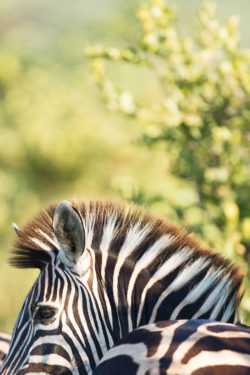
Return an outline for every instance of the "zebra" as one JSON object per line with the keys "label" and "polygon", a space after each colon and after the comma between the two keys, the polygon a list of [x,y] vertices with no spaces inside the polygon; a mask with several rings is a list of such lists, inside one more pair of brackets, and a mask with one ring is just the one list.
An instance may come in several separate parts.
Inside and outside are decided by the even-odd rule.
{"label": "zebra", "polygon": [[98,200],[76,202],[72,200],[53,204],[21,229],[14,225],[17,237],[10,261],[11,265],[21,268],[38,268],[40,273],[24,302],[13,331],[11,345],[0,372],[5,375],[44,374],[91,374],[102,357],[118,340],[129,332],[143,325],[169,319],[208,319],[234,323],[238,320],[238,308],[242,295],[243,272],[213,250],[201,247],[193,236],[162,218],[155,217],[136,207]]}
{"label": "zebra", "polygon": [[119,342],[105,354],[94,371],[92,375],[161,375],[165,374],[172,375],[219,375],[223,374],[230,375],[250,375],[250,327],[231,324],[207,320],[170,320],[168,321],[162,321],[143,326],[131,332],[127,335],[119,340]]}
{"label": "zebra", "polygon": [[11,337],[10,335],[6,333],[0,332],[0,366],[1,366],[6,355],[8,351],[11,339]]}

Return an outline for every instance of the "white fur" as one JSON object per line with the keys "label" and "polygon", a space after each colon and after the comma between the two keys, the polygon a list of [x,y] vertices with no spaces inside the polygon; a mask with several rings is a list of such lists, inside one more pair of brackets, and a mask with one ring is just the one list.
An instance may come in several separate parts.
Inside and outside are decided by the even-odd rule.
{"label": "white fur", "polygon": [[147,292],[153,285],[153,284],[157,282],[165,276],[167,275],[179,266],[184,263],[190,258],[191,254],[190,250],[186,248],[184,248],[179,251],[171,256],[169,259],[164,262],[150,279],[144,288],[143,292],[142,293],[140,305],[137,318],[137,326],[139,326],[140,321],[142,312],[144,305]]}
{"label": "white fur", "polygon": [[95,222],[95,218],[92,213],[88,213],[86,217],[85,227],[86,229],[86,247],[89,248],[90,248],[93,240],[94,230]]}
{"label": "white fur", "polygon": [[149,232],[150,230],[150,226],[146,226],[139,230],[140,224],[139,222],[129,229],[124,242],[119,252],[114,270],[113,281],[113,290],[114,298],[116,306],[120,305],[119,304],[118,283],[118,279],[120,270],[126,259],[132,253],[135,248],[141,244],[141,243],[145,238]]}
{"label": "white fur", "polygon": [[39,248],[46,251],[50,251],[52,250],[48,245],[44,243],[40,240],[36,238],[32,237],[34,238],[31,238],[31,241],[36,244]]}
{"label": "white fur", "polygon": [[38,233],[39,233],[50,243],[54,246],[57,247],[57,243],[56,243],[55,239],[53,239],[50,237],[44,232],[40,229],[38,229]]}
{"label": "white fur", "polygon": [[191,304],[198,300],[218,279],[222,273],[222,270],[217,270],[212,268],[200,282],[190,290],[185,299],[180,302],[171,314],[170,319],[177,319],[180,312],[183,308],[189,304]]}
{"label": "white fur", "polygon": [[222,317],[221,321],[223,322],[227,322],[230,317],[231,316],[233,311],[234,311],[235,297],[235,295],[231,300],[226,309]]}
{"label": "white fur", "polygon": [[159,255],[162,251],[162,250],[166,249],[172,242],[174,238],[169,235],[165,235],[161,237],[150,247],[147,250],[142,256],[136,263],[134,267],[134,269],[129,281],[127,292],[128,313],[129,327],[129,331],[132,330],[131,309],[132,299],[132,295],[135,283],[137,278],[142,271],[142,270],[147,268]]}
{"label": "white fur", "polygon": [[206,300],[198,311],[193,315],[192,319],[197,319],[202,315],[211,309],[211,308],[217,304],[221,296],[221,294],[223,294],[227,296],[230,291],[230,283],[228,282],[228,278],[227,276],[219,280],[219,281],[217,285],[214,289],[209,295]]}
{"label": "white fur", "polygon": [[178,290],[182,287],[186,285],[191,279],[195,277],[196,273],[200,272],[208,263],[208,261],[203,258],[201,258],[196,260],[192,263],[186,266],[185,267],[176,277],[173,281],[167,288],[165,291],[163,291],[158,300],[154,306],[151,317],[149,321],[149,323],[151,323],[155,321],[158,310],[161,304],[168,295],[173,292]]}
{"label": "white fur", "polygon": [[108,252],[111,242],[114,237],[115,233],[114,232],[116,220],[116,216],[114,214],[113,216],[109,216],[105,225],[104,225],[101,243],[100,245],[100,249],[102,253],[102,258],[101,275],[103,280],[105,280],[105,269],[108,256]]}

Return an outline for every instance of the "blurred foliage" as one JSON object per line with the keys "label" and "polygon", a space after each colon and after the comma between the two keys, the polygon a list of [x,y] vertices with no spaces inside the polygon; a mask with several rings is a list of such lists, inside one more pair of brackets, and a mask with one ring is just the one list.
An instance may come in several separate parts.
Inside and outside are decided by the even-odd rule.
{"label": "blurred foliage", "polygon": [[[36,270],[20,270],[12,268],[6,263],[15,233],[11,227],[12,221],[21,226],[52,201],[73,197],[98,197],[116,199],[120,196],[144,205],[157,213],[189,227],[209,243],[216,242],[215,249],[222,249],[243,266],[249,244],[249,222],[246,203],[243,214],[243,204],[247,183],[241,183],[233,171],[238,183],[221,184],[229,200],[223,199],[225,211],[219,224],[208,216],[220,212],[222,208],[211,201],[215,211],[209,209],[207,199],[203,203],[206,208],[200,207],[199,196],[194,186],[194,180],[182,155],[186,139],[179,130],[185,125],[168,124],[174,116],[168,114],[176,101],[175,97],[184,92],[184,86],[179,92],[174,89],[177,78],[174,66],[181,71],[186,63],[172,63],[171,77],[165,79],[166,63],[171,66],[170,56],[164,57],[139,44],[136,48],[124,48],[133,44],[140,30],[135,15],[135,9],[140,0],[109,0],[85,2],[81,0],[68,1],[32,0],[1,0],[0,5],[0,164],[0,307],[0,331],[11,331],[22,302],[37,274]],[[101,85],[106,81],[105,90],[108,104],[111,109],[119,109],[129,117],[107,110],[89,74],[88,58],[82,59],[82,46],[98,42],[102,44],[115,44],[118,48],[95,49],[96,57],[93,61],[93,72]],[[191,22],[195,8],[202,0],[177,0],[182,9],[177,23],[168,22],[168,29],[171,25],[180,39],[175,27],[183,33],[194,35],[199,26]],[[236,3],[232,0],[220,0],[222,19],[233,9],[241,10],[243,40],[248,44],[249,25],[248,18],[249,8],[243,1]],[[237,137],[230,119],[230,126],[224,125],[236,138],[234,149],[230,140],[226,141],[227,133],[213,134],[222,138],[220,147],[228,149],[231,158],[237,157],[241,172],[243,146],[237,146],[242,136],[246,149],[247,131]],[[230,237],[236,231],[245,240],[236,240],[245,247],[226,247],[225,236],[221,239],[221,227],[225,231],[224,218],[226,214],[234,218],[226,224]],[[191,93],[193,89],[198,93],[202,85],[185,80],[187,94],[182,102],[191,109]],[[199,150],[199,163],[209,141],[200,142],[196,139],[195,143]],[[204,49],[194,41],[189,65],[195,69],[192,53]],[[175,58],[185,59],[182,44],[179,53],[170,54]],[[209,124],[207,131],[211,132],[212,121],[204,111],[204,117]],[[243,302],[246,310],[250,310],[249,299],[245,298]],[[123,91],[117,90],[111,82],[118,82]],[[215,72],[219,56],[215,60],[211,57]],[[173,168],[177,169],[181,164],[182,178]],[[143,134],[141,143],[133,141]],[[238,114],[234,121],[244,121]],[[182,145],[178,144],[178,138],[184,137]],[[144,7],[144,12],[151,12],[150,7]],[[180,106],[182,114],[189,113]],[[215,180],[212,189],[218,189]],[[201,125],[196,130],[204,132]],[[208,69],[205,73],[205,80],[208,75]],[[231,205],[237,203],[238,209]],[[203,56],[204,65],[207,59]],[[245,112],[246,104],[242,103]],[[102,58],[104,51],[107,56]]]}
{"label": "blurred foliage", "polygon": [[[82,61],[82,46],[94,40],[107,40],[123,45],[124,39],[133,40],[133,23],[131,15],[131,6],[121,12],[121,2],[116,15],[113,7],[94,19],[97,0],[88,5],[80,0],[75,0],[74,6],[65,0],[59,0],[63,10],[58,16],[58,5],[48,0],[37,0],[36,4],[31,0],[17,6],[16,0],[8,0],[2,13],[3,2],[0,3],[1,34],[0,69],[0,245],[0,331],[11,331],[25,296],[33,283],[37,274],[37,270],[22,270],[10,268],[7,261],[15,234],[11,226],[12,221],[21,226],[53,201],[72,197],[118,199],[117,187],[121,181],[136,181],[141,186],[147,186],[149,190],[154,190],[151,181],[155,180],[162,169],[158,162],[162,152],[155,153],[153,158],[147,151],[130,142],[139,134],[132,122],[128,123],[115,113],[107,113],[105,106],[96,96],[96,89],[89,74],[88,60]],[[93,6],[92,13],[92,21],[85,17],[90,17],[89,6]],[[150,168],[146,175],[143,168],[145,164]],[[165,189],[164,180],[159,185],[160,189]],[[125,29],[130,25],[130,33]],[[71,26],[74,19],[74,29]]]}
{"label": "blurred foliage", "polygon": [[[201,31],[194,37],[183,36],[175,24],[175,9],[163,0],[152,0],[150,4],[140,6],[138,12],[141,32],[136,45],[129,48],[90,46],[85,49],[85,54],[92,59],[92,74],[100,88],[109,110],[118,111],[136,120],[141,132],[140,143],[151,149],[151,155],[158,149],[166,150],[163,158],[167,159],[167,167],[178,180],[177,188],[174,194],[164,191],[154,196],[149,196],[144,190],[133,187],[133,182],[121,181],[118,185],[122,195],[127,199],[150,206],[159,205],[166,208],[166,203],[171,207],[168,211],[169,216],[196,233],[208,244],[243,266],[246,271],[250,260],[250,204],[249,200],[250,180],[250,50],[240,48],[238,28],[239,18],[235,16],[230,17],[225,25],[221,25],[215,16],[215,4],[208,2],[203,2],[198,15]],[[125,82],[116,84],[117,64],[122,71],[126,63],[135,68],[134,81],[131,87]],[[154,98],[139,79],[139,70],[149,70],[158,83],[157,91],[153,88]],[[245,320],[250,321],[250,286],[248,277],[245,285],[248,290],[242,304]],[[137,86],[145,92],[138,94]],[[151,97],[149,103],[145,97],[147,94]]]}
{"label": "blurred foliage", "polygon": [[[19,270],[10,268],[7,261],[15,234],[11,226],[12,221],[20,226],[29,220],[52,201],[69,198],[73,196],[89,198],[99,197],[116,200],[118,195],[114,190],[113,181],[129,174],[143,179],[142,164],[151,163],[150,158],[146,153],[139,153],[130,141],[135,134],[132,128],[125,127],[120,119],[117,127],[118,115],[107,115],[105,108],[95,98],[92,82],[88,74],[88,67],[82,66],[82,38],[79,42],[83,30],[75,29],[72,37],[71,30],[64,39],[57,44],[51,36],[53,31],[48,27],[45,32],[50,34],[50,46],[46,47],[44,42],[34,48],[36,32],[32,29],[33,33],[28,28],[22,36],[23,29],[14,36],[11,18],[6,24],[2,23],[0,61],[0,217],[0,243],[1,247],[0,258],[0,331],[11,331],[22,303],[37,274],[37,270]],[[28,17],[22,8],[20,20],[16,14],[14,25],[24,23],[26,29],[30,10],[27,6]],[[42,14],[35,6],[32,13],[38,23]],[[32,48],[19,44],[24,36]],[[78,59],[74,47],[72,38],[78,46]],[[40,29],[38,34],[41,39],[44,35]]]}

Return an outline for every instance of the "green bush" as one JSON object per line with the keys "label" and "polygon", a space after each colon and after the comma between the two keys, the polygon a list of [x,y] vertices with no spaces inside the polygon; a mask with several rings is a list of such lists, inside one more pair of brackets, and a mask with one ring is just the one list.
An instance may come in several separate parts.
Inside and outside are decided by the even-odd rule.
{"label": "green bush", "polygon": [[[175,11],[162,0],[152,0],[150,4],[141,6],[137,12],[141,27],[141,32],[136,44],[129,48],[123,48],[92,46],[86,48],[85,54],[92,59],[92,69],[93,75],[102,92],[108,108],[122,113],[135,119],[140,129],[140,142],[150,148],[152,154],[160,149],[165,151],[165,157],[158,163],[165,163],[178,182],[175,193],[170,194],[164,191],[153,197],[148,196],[143,189],[137,191],[122,182],[120,188],[126,198],[149,205],[157,204],[166,207],[166,201],[171,208],[166,211],[173,218],[197,233],[204,241],[243,266],[246,271],[250,258],[250,204],[249,200],[250,182],[250,51],[239,47],[238,18],[234,16],[230,17],[226,25],[222,27],[215,17],[215,5],[204,1],[199,12],[200,34],[194,37],[183,36],[175,24]],[[117,65],[124,70],[124,63],[134,67],[132,88],[125,83],[115,84]],[[140,78],[139,71],[149,71],[148,77],[153,78],[152,88],[143,93],[138,92],[136,80]],[[246,321],[250,322],[250,295],[248,291],[242,304]],[[144,84],[138,80],[138,86],[143,89]],[[158,82],[157,90],[154,82]],[[250,285],[248,280],[245,287]]]}

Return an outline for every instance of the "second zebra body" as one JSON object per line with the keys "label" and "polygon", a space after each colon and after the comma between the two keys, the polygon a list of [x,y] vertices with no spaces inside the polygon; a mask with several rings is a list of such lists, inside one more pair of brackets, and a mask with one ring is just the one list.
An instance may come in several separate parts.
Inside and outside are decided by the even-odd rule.
{"label": "second zebra body", "polygon": [[250,327],[206,320],[179,320],[173,321],[169,320],[150,324],[139,328],[133,331],[120,340],[116,345],[105,354],[100,363],[94,371],[93,375],[192,375],[250,375]]}

